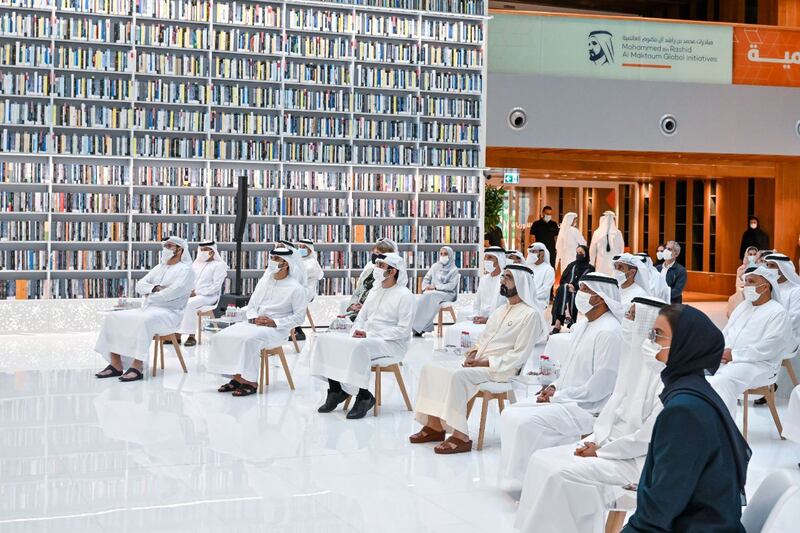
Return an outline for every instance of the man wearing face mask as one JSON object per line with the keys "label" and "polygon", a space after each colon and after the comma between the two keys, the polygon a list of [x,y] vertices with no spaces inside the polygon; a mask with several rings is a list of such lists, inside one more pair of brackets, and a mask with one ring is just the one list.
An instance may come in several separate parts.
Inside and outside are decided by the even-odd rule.
{"label": "man wearing face mask", "polygon": [[473,305],[473,314],[469,320],[459,322],[445,329],[445,346],[459,346],[463,332],[467,332],[473,342],[481,335],[492,312],[506,303],[506,299],[500,294],[501,274],[506,265],[505,251],[498,247],[490,247],[485,249],[484,262],[484,273],[480,278]]}
{"label": "man wearing face mask", "polygon": [[720,369],[708,380],[735,418],[737,398],[750,388],[765,386],[779,370],[783,356],[794,348],[793,343],[794,339],[788,314],[780,299],[777,273],[763,266],[746,270],[744,292],[745,301],[735,308],[723,330],[725,349],[722,356]]}
{"label": "man wearing face mask", "polygon": [[671,304],[678,304],[682,303],[682,294],[687,281],[687,275],[686,268],[676,261],[681,251],[680,245],[675,241],[668,241],[663,252],[664,263],[656,267],[671,290]]}
{"label": "man wearing face mask", "polygon": [[180,344],[182,334],[189,336],[184,345],[190,347],[196,345],[196,340],[194,335],[197,325],[197,314],[200,309],[215,306],[219,300],[228,271],[228,266],[221,257],[214,241],[200,242],[196,258],[192,265],[194,277],[194,287],[184,312],[183,318],[177,335]]}
{"label": "man wearing face mask", "polygon": [[530,228],[531,239],[535,242],[542,243],[548,251],[548,264],[553,268],[556,260],[556,242],[559,232],[559,225],[552,219],[553,209],[549,206],[545,206],[542,210],[542,214],[541,218],[533,223]]}
{"label": "man wearing face mask", "polygon": [[571,339],[567,353],[558,355],[562,370],[559,377],[550,385],[543,388],[535,399],[524,400],[511,405],[501,414],[502,473],[508,488],[513,490],[520,487],[530,459],[535,450],[573,443],[592,430],[595,418],[612,394],[617,374],[619,357],[623,344],[621,322],[624,312],[619,300],[619,290],[616,280],[612,277],[597,273],[589,273],[581,279],[576,297],[577,308],[586,317],[574,325],[570,334]]}
{"label": "man wearing face mask", "polygon": [[434,321],[438,313],[440,305],[445,302],[455,302],[459,277],[459,272],[454,260],[454,250],[446,245],[438,251],[438,260],[424,277],[422,287],[423,292],[418,301],[412,327],[415,337],[422,337],[423,333],[433,331]]}
{"label": "man wearing face mask", "polygon": [[[123,382],[143,380],[143,363],[148,360],[150,346],[154,335],[165,335],[173,333],[179,326],[193,286],[194,277],[186,240],[172,235],[162,245],[160,263],[136,283],[136,293],[144,297],[142,308],[112,312],[106,318],[101,328],[95,348],[110,364],[103,370],[95,375],[98,379],[116,377]],[[123,366],[129,366],[128,370],[123,375]]]}
{"label": "man wearing face mask", "polygon": [[634,256],[627,253],[614,257],[614,275],[620,287],[620,294],[621,302],[624,308],[630,307],[631,303],[635,297],[647,297],[650,293],[650,289],[649,270]]}
{"label": "man wearing face mask", "polygon": [[507,264],[525,264],[526,262],[525,257],[522,253],[517,250],[507,250],[506,253]]}
{"label": "man wearing face mask", "polygon": [[230,392],[237,397],[252,395],[257,392],[260,367],[260,353],[262,349],[280,346],[289,336],[291,329],[304,321],[306,309],[306,274],[298,253],[294,250],[284,247],[275,249],[271,252],[268,267],[256,286],[245,310],[246,321],[234,324],[211,337],[207,371],[232,378],[228,383],[221,386],[218,391],[224,393]]}
{"label": "man wearing face mask", "polygon": [[[306,288],[307,300],[309,304],[313,301],[318,292],[319,282],[324,278],[324,272],[318,261],[313,241],[306,239],[299,239],[297,245],[297,250],[301,259],[306,272]],[[305,340],[305,335],[301,327],[299,326],[295,328],[295,338],[298,340]]]}
{"label": "man wearing face mask", "polygon": [[658,299],[666,301],[671,300],[671,290],[666,281],[660,274],[658,270],[647,253],[640,252],[633,255],[645,266],[640,266],[640,268],[647,268],[650,285],[650,287],[648,294]]}
{"label": "man wearing face mask", "polygon": [[[454,454],[472,451],[472,443],[468,434],[467,409],[468,402],[478,391],[481,384],[489,382],[506,382],[516,375],[530,356],[536,344],[545,340],[547,335],[544,318],[536,303],[534,280],[531,269],[523,265],[507,265],[502,276],[501,291],[507,302],[491,314],[485,330],[474,346],[469,349],[463,362],[460,366],[446,362],[425,364],[420,374],[415,410],[417,419],[423,426],[420,431],[409,438],[411,443],[418,444],[438,442],[433,451],[438,454]],[[447,432],[453,433],[450,438],[444,439]]]}
{"label": "man wearing face mask", "polygon": [[663,366],[655,358],[648,337],[661,308],[665,305],[664,301],[637,297],[629,307],[622,325],[625,347],[621,352],[619,373],[611,396],[595,421],[593,431],[577,448],[571,444],[536,451],[530,459],[517,517],[517,524],[522,532],[555,531],[602,531],[609,497],[617,497],[621,487],[637,483],[646,457],[654,423],[663,408],[658,396],[663,387],[660,376]]}
{"label": "man wearing face mask", "polygon": [[414,298],[407,286],[408,279],[404,260],[396,253],[376,258],[376,286],[371,291],[353,326],[352,335],[332,334],[318,336],[311,357],[311,375],[327,381],[329,386],[325,403],[317,409],[321,413],[330,413],[351,396],[356,396],[354,405],[347,415],[347,419],[361,419],[375,406],[375,398],[368,389],[372,367],[377,364],[391,364],[402,361],[408,349],[412,332],[412,323],[414,312]]}
{"label": "man wearing face mask", "polygon": [[376,242],[371,252],[370,261],[368,262],[359,276],[355,286],[349,303],[346,309],[346,312],[351,321],[355,321],[358,314],[368,296],[369,292],[376,283],[374,272],[376,265],[375,263],[380,255],[392,253],[399,253],[398,244],[394,241],[387,238],[380,238]]}
{"label": "man wearing face mask", "polygon": [[526,264],[533,270],[536,287],[536,295],[541,309],[543,310],[549,305],[555,278],[555,272],[551,264],[550,252],[546,246],[540,242],[535,242],[529,248],[529,252]]}
{"label": "man wearing face mask", "polygon": [[758,218],[752,215],[748,220],[748,226],[747,231],[743,232],[740,247],[739,257],[745,256],[745,250],[749,247],[755,247],[759,250],[765,250],[769,248],[769,236],[760,227],[760,223]]}

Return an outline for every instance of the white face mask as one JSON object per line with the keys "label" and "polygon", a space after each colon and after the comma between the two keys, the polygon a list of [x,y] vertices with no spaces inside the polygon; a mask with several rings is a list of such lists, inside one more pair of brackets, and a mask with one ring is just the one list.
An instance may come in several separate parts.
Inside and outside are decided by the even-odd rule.
{"label": "white face mask", "polygon": [[627,283],[627,277],[626,273],[618,270],[614,270],[614,276],[620,286],[621,287],[626,281]]}
{"label": "white face mask", "polygon": [[662,251],[658,251],[656,255],[657,259],[661,261],[665,260],[664,259],[664,255]]}
{"label": "white face mask", "polygon": [[622,335],[624,340],[629,342],[632,338],[635,327],[635,321],[626,317],[622,320]]}
{"label": "white face mask", "polygon": [[175,254],[174,254],[173,250],[166,248],[162,248],[160,255],[160,259],[161,263],[166,263],[173,258]]}
{"label": "white face mask", "polygon": [[543,220],[546,222],[550,222],[552,220],[552,216],[550,215],[544,215]]}
{"label": "white face mask", "polygon": [[667,249],[666,248],[663,252],[663,259],[669,261],[667,260],[671,260],[673,256],[673,252]]}
{"label": "white face mask", "polygon": [[206,251],[198,251],[197,256],[197,260],[202,262],[206,262],[208,261],[210,257],[210,253]]}
{"label": "white face mask", "polygon": [[299,251],[299,255],[304,258],[308,256],[309,256],[309,250],[304,248],[301,248],[297,251]]}
{"label": "white face mask", "polygon": [[450,257],[445,255],[446,256],[440,256],[439,262],[443,265],[445,265],[449,264],[450,260]]}
{"label": "white face mask", "polygon": [[389,269],[387,269],[383,271],[383,280],[387,280],[391,279],[391,275]]}
{"label": "white face mask", "polygon": [[745,286],[743,289],[743,295],[745,300],[751,302],[755,302],[760,298],[761,294],[757,290],[761,285],[757,286]]}
{"label": "white face mask", "polygon": [[495,263],[492,261],[485,261],[484,264],[484,268],[486,272],[490,274],[494,272],[495,270]]}
{"label": "white face mask", "polygon": [[756,223],[750,223],[750,228],[755,229],[757,228],[758,224]]}
{"label": "white face mask", "polygon": [[649,369],[655,373],[659,373],[666,368],[666,363],[657,360],[656,357],[662,350],[669,348],[669,346],[664,347],[655,342],[645,338],[640,349],[645,360],[645,364]]}
{"label": "white face mask", "polygon": [[273,262],[269,262],[268,266],[266,271],[269,276],[271,276],[277,273],[279,269],[277,264]]}
{"label": "white face mask", "polygon": [[582,291],[576,292],[575,300],[575,304],[577,308],[580,313],[585,315],[595,307],[590,303],[591,295]]}

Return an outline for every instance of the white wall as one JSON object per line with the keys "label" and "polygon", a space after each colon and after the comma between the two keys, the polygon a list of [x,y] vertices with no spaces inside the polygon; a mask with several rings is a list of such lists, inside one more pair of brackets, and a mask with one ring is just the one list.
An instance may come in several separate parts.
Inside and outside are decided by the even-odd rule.
{"label": "white wall", "polygon": [[[800,89],[749,86],[627,81],[524,75],[490,74],[488,82],[487,146],[614,150],[783,155],[800,156],[800,138],[795,131],[800,115]],[[507,121],[508,114],[515,106],[527,110],[529,124],[521,131],[512,130]],[[678,130],[672,137],[663,136],[659,128],[660,117],[672,113],[678,120]]]}

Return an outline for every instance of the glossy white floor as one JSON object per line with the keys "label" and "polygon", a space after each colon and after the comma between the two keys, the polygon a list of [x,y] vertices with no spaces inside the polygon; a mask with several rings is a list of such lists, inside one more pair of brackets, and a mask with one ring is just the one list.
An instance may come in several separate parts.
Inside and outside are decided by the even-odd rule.
{"label": "glossy white floor", "polygon": [[[298,390],[291,392],[278,368],[272,370],[273,382],[266,394],[239,399],[215,391],[224,380],[205,372],[207,344],[185,350],[190,372],[184,376],[172,352],[168,351],[166,372],[142,382],[127,384],[92,377],[105,363],[92,351],[95,333],[0,337],[0,531],[116,532],[157,531],[382,532],[513,532],[514,499],[498,487],[499,444],[496,405],[491,412],[484,451],[449,457],[436,456],[429,445],[410,445],[406,437],[418,429],[390,376],[384,379],[384,406],[379,417],[349,422],[342,412],[319,415],[315,410],[324,398],[324,384],[308,376],[308,356],[286,349]],[[767,473],[776,468],[798,469],[800,445],[779,440],[766,407],[751,410],[751,444],[754,450],[747,490],[751,495]],[[416,339],[403,369],[413,401],[420,366],[431,357],[433,339]],[[473,434],[477,434],[477,414],[473,416]]]}

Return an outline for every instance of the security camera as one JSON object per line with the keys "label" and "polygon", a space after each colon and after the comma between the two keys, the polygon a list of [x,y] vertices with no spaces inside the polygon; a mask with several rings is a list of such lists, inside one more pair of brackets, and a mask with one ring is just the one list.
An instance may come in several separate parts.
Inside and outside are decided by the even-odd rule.
{"label": "security camera", "polygon": [[515,108],[509,113],[508,120],[509,124],[512,129],[520,130],[524,128],[527,124],[528,120],[527,114],[525,110],[521,108]]}
{"label": "security camera", "polygon": [[670,136],[676,133],[678,125],[677,119],[672,115],[667,114],[660,118],[660,129],[663,134],[667,136]]}
{"label": "security camera", "polygon": [[795,132],[800,138],[800,120],[798,120],[795,125]]}

